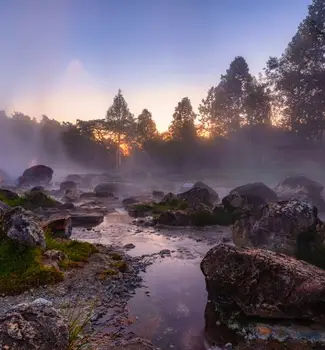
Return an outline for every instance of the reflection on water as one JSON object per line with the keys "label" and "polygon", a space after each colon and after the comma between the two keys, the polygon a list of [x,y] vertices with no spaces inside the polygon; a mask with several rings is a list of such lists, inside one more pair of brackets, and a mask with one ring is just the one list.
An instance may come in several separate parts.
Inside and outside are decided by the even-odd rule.
{"label": "reflection on water", "polygon": [[[163,349],[171,348],[189,350],[204,350],[203,340],[204,334],[204,311],[207,298],[207,294],[205,288],[205,282],[199,266],[200,259],[185,260],[170,258],[166,258],[160,262],[150,266],[144,277],[146,288],[139,289],[136,294],[129,303],[130,313],[136,320],[131,329],[137,334],[150,339],[155,345],[159,346]],[[149,291],[149,295],[145,292]]]}
{"label": "reflection on water", "polygon": [[129,302],[129,309],[130,317],[133,322],[129,329],[139,336],[149,339],[157,346],[162,349],[173,348],[179,350],[201,350],[208,349],[205,338],[205,311],[207,300],[207,295],[204,277],[200,269],[200,262],[211,246],[230,234],[228,228],[212,227],[196,229],[192,228],[157,229],[152,227],[142,228],[132,225],[132,220],[123,209],[119,209],[114,213],[108,214],[103,223],[92,230],[76,230],[73,234],[74,238],[105,244],[111,244],[121,246],[132,243],[136,246],[127,253],[133,256],[156,253],[168,248],[171,252],[171,256],[161,257],[154,262],[143,275],[144,286],[136,291],[135,295]]}

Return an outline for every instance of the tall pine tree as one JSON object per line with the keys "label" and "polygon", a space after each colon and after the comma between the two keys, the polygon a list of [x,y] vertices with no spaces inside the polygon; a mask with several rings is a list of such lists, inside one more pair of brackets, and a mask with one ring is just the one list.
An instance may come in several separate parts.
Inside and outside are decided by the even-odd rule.
{"label": "tall pine tree", "polygon": [[325,126],[325,4],[324,0],[313,0],[312,4],[309,8],[309,12],[307,16],[299,26],[298,30],[283,55],[279,58],[270,58],[266,70],[269,81],[273,89],[276,102],[278,103],[282,125],[294,133],[306,140],[321,142]]}
{"label": "tall pine tree", "polygon": [[115,143],[116,147],[116,167],[119,168],[121,164],[121,147],[124,146],[130,147],[130,145],[135,135],[135,121],[133,116],[129,110],[126,102],[122,94],[121,90],[119,90],[117,95],[114,98],[112,106],[108,110],[106,115],[106,119],[105,123],[107,131],[111,134],[111,140]]}

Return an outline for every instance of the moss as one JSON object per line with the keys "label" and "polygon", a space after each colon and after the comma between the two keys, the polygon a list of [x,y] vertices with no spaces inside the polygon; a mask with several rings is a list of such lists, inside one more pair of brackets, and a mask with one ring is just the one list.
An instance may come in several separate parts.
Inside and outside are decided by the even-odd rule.
{"label": "moss", "polygon": [[235,213],[230,212],[223,207],[221,206],[217,206],[214,210],[213,214],[215,219],[215,224],[217,224],[223,226],[227,226],[233,224],[237,217]]}
{"label": "moss", "polygon": [[106,280],[109,277],[113,277],[117,275],[119,271],[115,269],[111,268],[107,269],[106,269],[98,274],[98,279],[102,281]]}
{"label": "moss", "polygon": [[61,239],[52,237],[49,231],[45,235],[46,239],[46,243],[47,249],[52,250],[52,249],[62,251],[67,257],[67,259],[60,263],[60,267],[65,268],[76,266],[79,262],[87,262],[89,257],[93,254],[97,252],[97,250],[95,246],[89,243],[66,239]]}
{"label": "moss", "polygon": [[169,201],[157,203],[153,202],[149,203],[144,203],[136,204],[132,205],[130,209],[135,215],[136,216],[143,216],[146,214],[158,215],[164,212],[166,212],[170,210],[183,210],[189,207],[188,206],[188,205],[185,201],[177,199],[174,199]]}
{"label": "moss", "polygon": [[62,280],[63,278],[63,274],[52,267],[45,266],[41,264],[42,252],[41,248],[35,248],[19,246],[15,242],[8,240],[0,240],[0,293],[9,294],[17,294],[29,289],[48,284],[53,284]]}
{"label": "moss", "polygon": [[11,207],[21,206],[22,207],[29,210],[33,210],[40,207],[49,208],[55,207],[59,205],[60,203],[54,199],[41,192],[35,191],[37,192],[31,192],[27,193],[24,195],[14,199],[9,199],[4,196],[0,194],[0,200],[2,201]]}
{"label": "moss", "polygon": [[118,260],[116,261],[121,260],[123,259],[121,255],[119,253],[115,252],[114,252],[110,254],[110,256],[112,260]]}
{"label": "moss", "polygon": [[309,231],[298,235],[296,243],[297,243],[296,248],[296,257],[307,262],[319,267],[325,270],[325,247],[322,241],[319,237],[316,231]]}

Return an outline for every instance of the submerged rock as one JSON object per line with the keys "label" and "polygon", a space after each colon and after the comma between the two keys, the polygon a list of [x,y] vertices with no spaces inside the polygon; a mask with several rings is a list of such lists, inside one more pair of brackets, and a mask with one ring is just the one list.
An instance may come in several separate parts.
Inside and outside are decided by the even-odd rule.
{"label": "submerged rock", "polygon": [[300,235],[309,232],[315,232],[318,221],[316,208],[308,203],[295,200],[290,201],[283,201],[266,204],[261,210],[261,215],[257,217],[250,215],[243,216],[234,223],[232,230],[234,243],[239,246],[255,247],[267,249],[277,252],[283,253],[294,256],[297,250],[297,240]]}
{"label": "submerged rock", "polygon": [[325,322],[325,271],[313,266],[285,255],[259,249],[243,249],[223,244],[219,244],[208,252],[201,264],[201,268],[206,280],[209,297],[230,322],[242,315],[249,317],[256,317],[270,319],[292,319]]}
{"label": "submerged rock", "polygon": [[321,211],[325,211],[325,201],[322,195],[323,185],[305,176],[297,175],[299,176],[294,176],[288,177],[283,181],[277,185],[276,189],[275,189],[279,197],[283,200],[288,200],[295,199],[307,201],[314,205]]}
{"label": "submerged rock", "polygon": [[22,186],[29,186],[44,185],[48,185],[52,179],[53,173],[53,169],[47,166],[43,165],[36,165],[25,170],[23,174],[18,180],[19,185]]}
{"label": "submerged rock", "polygon": [[16,207],[4,213],[2,220],[1,226],[2,230],[6,237],[17,242],[22,245],[29,246],[40,246],[45,248],[45,238],[42,226],[38,219],[30,212],[20,207]]}
{"label": "submerged rock", "polygon": [[14,350],[50,350],[57,349],[64,350],[68,349],[69,341],[69,335],[68,326],[63,317],[59,315],[58,311],[52,307],[52,303],[44,299],[38,299],[31,303],[27,303],[19,304],[13,308],[6,312],[4,316],[0,317],[0,348]]}

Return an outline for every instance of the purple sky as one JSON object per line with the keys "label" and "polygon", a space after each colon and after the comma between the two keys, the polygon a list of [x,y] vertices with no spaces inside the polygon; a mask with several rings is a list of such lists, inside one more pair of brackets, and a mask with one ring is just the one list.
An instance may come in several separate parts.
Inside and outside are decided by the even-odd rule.
{"label": "purple sky", "polygon": [[0,0],[0,109],[21,111],[37,117],[43,114],[61,120],[89,119],[103,117],[118,88],[122,89],[132,112],[136,115],[144,108],[151,110],[160,130],[167,128],[177,102],[186,95],[190,98],[195,109],[211,85],[216,84],[234,57],[238,55],[244,55],[254,75],[262,71],[269,56],[280,56],[295,32],[299,23],[306,15],[310,0],[90,0]]}

